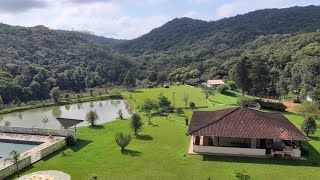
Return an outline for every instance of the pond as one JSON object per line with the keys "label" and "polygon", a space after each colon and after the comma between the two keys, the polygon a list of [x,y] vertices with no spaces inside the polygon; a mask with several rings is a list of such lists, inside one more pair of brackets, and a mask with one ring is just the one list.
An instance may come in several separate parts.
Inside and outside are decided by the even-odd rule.
{"label": "pond", "polygon": [[[88,102],[62,106],[56,106],[52,107],[40,108],[18,112],[0,115],[0,126],[5,126],[6,122],[10,124],[11,127],[42,128],[60,129],[61,127],[60,123],[55,119],[58,117],[77,119],[81,119],[84,120],[87,112],[91,110],[95,110],[99,116],[99,118],[95,124],[101,124],[115,120],[118,116],[117,112],[121,109],[125,118],[129,117],[132,113],[132,109],[128,101],[122,100],[104,100],[102,101]],[[76,126],[87,126],[90,124],[86,121]],[[47,117],[49,121],[45,125],[42,121],[44,117]]]}

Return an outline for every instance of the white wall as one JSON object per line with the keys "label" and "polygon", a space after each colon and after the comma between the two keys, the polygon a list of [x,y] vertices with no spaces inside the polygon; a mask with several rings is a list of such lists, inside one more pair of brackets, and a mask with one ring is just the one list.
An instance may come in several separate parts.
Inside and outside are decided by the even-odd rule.
{"label": "white wall", "polygon": [[194,152],[203,153],[223,154],[238,155],[243,155],[258,156],[262,156],[266,155],[266,150],[264,149],[246,148],[225,147],[207,146],[198,146],[194,145],[193,148],[194,148]]}

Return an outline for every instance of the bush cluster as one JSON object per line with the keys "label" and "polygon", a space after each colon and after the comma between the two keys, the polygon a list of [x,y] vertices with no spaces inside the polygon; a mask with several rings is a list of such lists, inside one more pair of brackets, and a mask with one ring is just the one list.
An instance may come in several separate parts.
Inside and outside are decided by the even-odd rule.
{"label": "bush cluster", "polygon": [[287,107],[288,106],[286,106],[282,103],[278,102],[262,101],[258,100],[257,102],[260,104],[261,108],[270,110],[281,111],[285,111]]}

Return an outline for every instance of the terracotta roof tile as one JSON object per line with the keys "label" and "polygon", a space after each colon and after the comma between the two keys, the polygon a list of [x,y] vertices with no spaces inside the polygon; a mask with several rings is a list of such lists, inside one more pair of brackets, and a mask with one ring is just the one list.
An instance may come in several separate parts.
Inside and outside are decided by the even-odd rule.
{"label": "terracotta roof tile", "polygon": [[294,140],[298,140],[305,141],[309,139],[285,117],[281,114],[275,113],[270,113],[262,112],[255,110],[247,108],[238,107],[236,108],[231,108],[222,110],[207,112],[196,111],[193,114],[189,128],[188,133],[189,134],[201,136],[212,136],[231,137],[250,138],[271,139]]}

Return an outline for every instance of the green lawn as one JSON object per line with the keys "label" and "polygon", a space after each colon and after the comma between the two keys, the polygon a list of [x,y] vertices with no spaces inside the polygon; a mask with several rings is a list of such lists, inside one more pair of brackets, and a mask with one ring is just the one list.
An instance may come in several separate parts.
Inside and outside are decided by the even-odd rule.
{"label": "green lawn", "polygon": [[[191,137],[185,135],[187,128],[183,122],[184,118],[170,113],[171,120],[160,117],[156,117],[152,119],[153,125],[145,125],[141,134],[138,138],[134,138],[125,153],[121,153],[120,148],[115,145],[114,138],[115,132],[122,131],[130,131],[129,126],[129,120],[119,120],[102,125],[94,128],[86,127],[82,127],[78,129],[78,135],[80,140],[76,146],[56,153],[40,161],[23,172],[30,173],[35,171],[55,169],[63,171],[70,174],[73,179],[88,179],[92,174],[96,174],[100,179],[206,179],[210,176],[214,179],[234,179],[234,170],[246,170],[249,175],[255,179],[320,179],[320,173],[319,169],[320,165],[319,158],[320,147],[319,142],[314,140],[310,141],[312,154],[312,160],[304,161],[248,158],[207,156],[193,155],[186,155]],[[200,89],[183,86],[178,86],[166,89],[162,88],[147,89],[138,91],[133,93],[124,93],[125,98],[129,100],[136,109],[146,98],[155,99],[161,91],[172,100],[172,95],[175,91],[176,107],[184,106],[182,99],[184,93],[189,94],[190,100],[195,102],[197,106],[209,106],[209,110],[226,108],[225,104],[235,104],[235,96],[240,95],[235,92],[229,96],[218,94],[214,96],[210,97],[210,101],[215,102],[213,107],[206,101]],[[302,118],[292,113],[284,113],[295,125],[300,126]],[[185,113],[190,117],[193,111],[189,110]]]}

